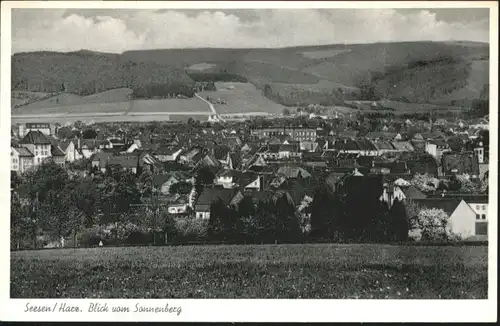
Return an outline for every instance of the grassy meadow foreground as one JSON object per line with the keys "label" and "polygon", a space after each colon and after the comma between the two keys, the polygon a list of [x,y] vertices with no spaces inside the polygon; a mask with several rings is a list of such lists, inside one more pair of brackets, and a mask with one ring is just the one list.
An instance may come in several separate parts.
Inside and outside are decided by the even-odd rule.
{"label": "grassy meadow foreground", "polygon": [[240,245],[165,247],[135,247],[76,249],[63,249],[11,252],[11,298],[323,298],[346,299],[352,298],[371,299],[474,299],[487,298],[487,246],[411,246],[314,244],[310,245]]}

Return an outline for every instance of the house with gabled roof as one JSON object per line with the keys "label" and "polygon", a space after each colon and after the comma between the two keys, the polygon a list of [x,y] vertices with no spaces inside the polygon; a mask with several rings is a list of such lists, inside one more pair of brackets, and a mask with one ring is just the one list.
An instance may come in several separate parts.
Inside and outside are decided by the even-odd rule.
{"label": "house with gabled roof", "polygon": [[413,146],[412,145],[409,141],[394,141],[390,143],[393,146],[394,150],[394,152],[413,152],[414,150]]}
{"label": "house with gabled roof", "polygon": [[51,156],[54,163],[62,167],[66,166],[65,165],[66,159],[65,161],[66,155],[67,154],[63,152],[59,147],[60,146],[51,146]]}
{"label": "house with gabled roof", "polygon": [[79,160],[83,158],[82,154],[77,150],[77,141],[73,139],[69,139],[71,140],[67,140],[59,142],[59,147],[65,154],[65,158],[66,162],[73,162],[77,160]]}
{"label": "house with gabled roof", "polygon": [[202,158],[203,156],[203,152],[201,148],[197,147],[193,147],[193,148],[184,151],[179,154],[179,162],[186,165],[193,166],[197,164]]}
{"label": "house with gabled roof", "polygon": [[318,151],[319,148],[321,148],[319,143],[316,141],[309,141],[305,140],[307,141],[301,141],[300,144],[300,150],[303,151],[310,152],[314,152]]}
{"label": "house with gabled roof", "polygon": [[81,153],[83,157],[88,159],[89,158],[100,151],[101,151],[100,145],[101,141],[93,139],[87,139],[83,140],[79,140],[79,142],[80,146],[78,146]]}
{"label": "house with gabled roof", "polygon": [[34,167],[36,167],[43,163],[44,161],[52,156],[51,148],[52,144],[50,140],[41,131],[37,130],[30,130],[25,136],[19,143],[23,147],[29,150],[34,156]]}
{"label": "house with gabled roof", "polygon": [[[233,162],[235,158],[235,157],[228,146],[222,145],[220,145],[213,148],[212,149],[212,153],[213,157],[219,161],[222,165],[223,166],[228,168],[231,169],[235,168],[237,164],[233,164],[237,162]],[[239,159],[238,162],[236,163],[239,163]]]}
{"label": "house with gabled roof", "polygon": [[216,183],[224,187],[225,188],[233,188],[235,185],[240,176],[241,176],[242,172],[237,170],[222,170],[216,177]]}
{"label": "house with gabled roof", "polygon": [[450,152],[451,150],[446,140],[438,138],[439,139],[434,139],[426,141],[425,146],[425,151],[432,155],[433,156],[437,159],[440,160],[443,153]]}
{"label": "house with gabled roof", "polygon": [[288,179],[306,179],[311,177],[311,174],[306,170],[300,167],[294,166],[281,166],[278,170],[278,174],[283,176]]}
{"label": "house with gabled roof", "polygon": [[264,176],[250,171],[245,171],[247,172],[242,173],[236,181],[237,184],[241,187],[246,190],[263,190],[265,186],[264,181]]}
{"label": "house with gabled roof", "polygon": [[168,213],[174,215],[180,215],[188,213],[190,208],[191,208],[189,204],[189,196],[187,195],[177,195],[170,201],[169,202],[167,208]]}
{"label": "house with gabled roof", "polygon": [[382,140],[377,140],[372,142],[376,148],[377,154],[380,155],[381,155],[388,152],[394,152],[395,150],[395,149],[390,141]]}
{"label": "house with gabled roof", "polygon": [[364,137],[370,140],[379,140],[394,141],[400,139],[401,139],[401,135],[397,133],[388,132],[386,131],[378,132],[372,131],[374,132],[370,132]]}
{"label": "house with gabled roof", "polygon": [[195,209],[195,214],[196,218],[203,219],[210,219],[210,211],[211,205],[215,202],[220,199],[224,205],[229,206],[232,200],[235,196],[239,190],[233,189],[226,189],[222,187],[215,187],[211,188],[206,186],[196,200],[194,205]]}
{"label": "house with gabled roof", "polygon": [[350,130],[345,130],[339,133],[339,136],[343,138],[349,138],[353,139],[356,138],[359,132],[357,130],[349,129]]}
{"label": "house with gabled roof", "polygon": [[278,158],[281,159],[299,158],[303,155],[300,149],[300,143],[296,142],[291,142],[291,143],[279,145],[278,154]]}
{"label": "house with gabled roof", "polygon": [[153,151],[153,156],[160,162],[175,162],[178,158],[182,151],[182,148],[178,147],[171,146],[169,147],[162,146]]}
{"label": "house with gabled roof", "polygon": [[356,153],[356,154],[360,152],[360,147],[359,149],[358,145],[354,139],[346,138],[342,138],[344,139],[337,139],[333,145],[334,149],[338,152],[345,153]]}
{"label": "house with gabled roof", "polygon": [[422,207],[442,209],[449,217],[448,226],[453,233],[461,236],[464,241],[488,241],[488,196],[452,196],[441,198],[428,198],[414,201]]}
{"label": "house with gabled roof", "polygon": [[115,166],[119,166],[125,170],[129,170],[133,173],[137,175],[139,167],[139,156],[135,155],[110,155],[106,161],[100,159],[99,166],[102,173],[106,172],[107,166],[111,165]]}
{"label": "house with gabled roof", "polygon": [[22,174],[28,171],[31,171],[34,167],[34,154],[30,152],[28,148],[22,147],[11,147],[11,171],[14,171],[19,174]]}
{"label": "house with gabled roof", "polygon": [[441,160],[442,166],[442,170],[445,175],[460,174],[467,174],[478,177],[480,173],[479,168],[479,163],[478,158],[473,152],[455,153],[444,153]]}
{"label": "house with gabled roof", "polygon": [[366,139],[360,138],[356,140],[357,145],[359,149],[359,154],[361,155],[374,156],[379,155],[381,154],[380,150],[373,141]]}
{"label": "house with gabled roof", "polygon": [[231,151],[234,151],[238,149],[243,145],[241,139],[237,136],[232,136],[230,137],[224,137],[222,141],[223,141],[223,144],[229,148],[230,148]]}

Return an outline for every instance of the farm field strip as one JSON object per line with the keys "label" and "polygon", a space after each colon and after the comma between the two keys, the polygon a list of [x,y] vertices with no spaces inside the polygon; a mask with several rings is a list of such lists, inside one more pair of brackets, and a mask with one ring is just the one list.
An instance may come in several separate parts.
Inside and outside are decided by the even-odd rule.
{"label": "farm field strip", "polygon": [[203,91],[198,94],[205,99],[208,96],[214,99],[219,99],[226,101],[227,105],[213,104],[216,110],[219,115],[230,114],[244,114],[248,112],[282,113],[284,106],[276,103],[265,97],[260,90],[250,83],[217,82],[215,83],[217,90],[215,91]]}
{"label": "farm field strip", "polygon": [[[186,114],[173,114],[167,113],[163,115],[131,115],[133,116],[125,115],[92,116],[75,116],[71,117],[65,116],[58,117],[44,116],[37,116],[35,121],[42,122],[53,123],[58,122],[64,124],[73,123],[78,120],[89,123],[106,122],[141,122],[160,121],[183,120],[187,120],[190,116],[191,118],[205,121],[208,120],[209,115],[207,114],[203,116],[198,115],[196,118],[192,113]],[[11,117],[12,124],[33,122],[35,118],[15,117]],[[182,119],[177,119],[177,117],[182,117]]]}
{"label": "farm field strip", "polygon": [[341,245],[332,244],[310,244],[306,245],[234,245],[163,247],[140,247],[63,249],[11,252],[11,296],[17,298],[23,297],[98,298],[333,298],[339,299],[352,298],[388,298],[392,299],[483,298],[487,297],[487,246],[444,247],[440,246]]}
{"label": "farm field strip", "polygon": [[167,114],[172,115],[210,115],[210,112],[202,111],[179,111],[177,112],[129,112],[125,115],[131,116],[154,115],[163,115]]}
{"label": "farm field strip", "polygon": [[135,100],[119,102],[92,103],[84,104],[64,105],[38,108],[36,107],[20,107],[11,111],[13,116],[37,115],[52,114],[76,114],[80,115],[91,114],[117,114],[127,112],[132,112],[142,114],[146,114],[150,112],[176,113],[177,112],[203,112],[210,113],[209,107],[204,103],[196,99],[171,99],[153,100]]}

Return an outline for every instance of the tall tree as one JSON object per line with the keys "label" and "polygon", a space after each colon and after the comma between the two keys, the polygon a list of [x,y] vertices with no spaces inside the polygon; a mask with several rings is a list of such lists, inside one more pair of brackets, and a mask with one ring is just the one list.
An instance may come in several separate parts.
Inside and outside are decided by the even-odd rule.
{"label": "tall tree", "polygon": [[223,202],[219,197],[210,205],[210,214],[207,232],[208,237],[212,240],[223,240],[228,236],[225,234],[227,227],[227,219],[228,211]]}
{"label": "tall tree", "polygon": [[277,193],[273,199],[274,207],[273,212],[275,216],[276,220],[276,225],[275,232],[276,240],[289,242],[290,241],[297,241],[300,237],[301,233],[300,224],[296,212],[295,206],[292,200],[288,194],[283,192],[284,193]]}
{"label": "tall tree", "polygon": [[208,185],[213,184],[215,177],[214,173],[211,171],[210,167],[206,166],[202,166],[198,171],[196,175],[195,182],[196,193],[201,194],[202,190],[203,190],[204,186]]}
{"label": "tall tree", "polygon": [[449,138],[447,142],[451,150],[455,152],[460,152],[464,149],[465,145],[463,141],[458,137],[454,136],[456,137],[453,137]]}
{"label": "tall tree", "polygon": [[150,196],[152,195],[153,185],[153,175],[149,169],[145,169],[139,177],[137,182],[138,188],[139,191],[142,197]]}
{"label": "tall tree", "polygon": [[107,174],[102,182],[98,185],[98,197],[100,204],[101,211],[103,215],[102,223],[110,223],[108,222],[118,223],[131,212],[132,205],[140,203],[140,192],[135,181],[135,177],[131,171],[111,168],[106,170]]}
{"label": "tall tree", "polygon": [[28,242],[36,236],[36,232],[32,234],[33,230],[34,222],[34,214],[33,210],[30,210],[30,207],[22,204],[18,195],[14,192],[11,196],[10,218],[11,232],[11,249],[21,249],[25,247]]}
{"label": "tall tree", "polygon": [[395,200],[389,212],[391,216],[391,231],[389,241],[408,241],[409,223],[405,205],[403,201]]}
{"label": "tall tree", "polygon": [[326,184],[323,184],[316,188],[314,192],[313,201],[311,205],[311,236],[316,237],[330,237],[333,231],[332,229],[335,224],[334,219],[334,209],[333,205],[334,199],[333,194]]}

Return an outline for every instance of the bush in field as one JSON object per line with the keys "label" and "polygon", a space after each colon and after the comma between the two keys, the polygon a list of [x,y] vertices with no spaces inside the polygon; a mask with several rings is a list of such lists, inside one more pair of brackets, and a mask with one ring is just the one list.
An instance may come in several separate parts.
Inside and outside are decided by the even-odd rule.
{"label": "bush in field", "polygon": [[79,237],[80,239],[80,245],[85,247],[98,245],[101,240],[104,243],[109,236],[105,231],[104,229],[98,226],[93,226],[93,227],[82,230]]}
{"label": "bush in field", "polygon": [[175,220],[178,238],[183,239],[187,241],[202,240],[206,238],[207,234],[208,220],[204,219],[190,218],[179,218]]}
{"label": "bush in field", "polygon": [[458,236],[452,233],[448,225],[448,215],[441,209],[432,208],[432,209],[421,209],[414,223],[416,224],[409,232],[409,238],[415,241],[447,241],[458,240]]}
{"label": "bush in field", "polygon": [[85,229],[80,233],[79,240],[80,245],[85,247],[98,245],[101,240],[104,245],[129,244],[147,244],[152,242],[152,232],[145,228],[132,223],[120,223],[118,224],[112,224],[105,226],[95,226]]}

